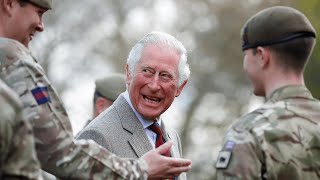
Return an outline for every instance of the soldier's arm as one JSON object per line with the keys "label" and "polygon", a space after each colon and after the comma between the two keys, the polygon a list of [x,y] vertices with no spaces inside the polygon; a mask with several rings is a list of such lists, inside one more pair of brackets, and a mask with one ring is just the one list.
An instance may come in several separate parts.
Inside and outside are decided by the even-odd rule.
{"label": "soldier's arm", "polygon": [[61,178],[88,179],[121,179],[125,178],[130,179],[147,179],[147,173],[144,161],[131,161],[122,159],[117,157],[92,141],[74,141],[70,121],[61,101],[45,75],[42,69],[31,56],[28,50],[22,45],[15,41],[0,38],[0,76],[6,83],[10,87],[18,94],[23,104],[23,111],[27,116],[27,120],[33,127],[36,144],[37,155],[41,164],[43,169]]}
{"label": "soldier's arm", "polygon": [[222,149],[219,153],[216,163],[216,173],[215,179],[221,180],[226,179],[233,179],[256,180],[261,179],[261,174],[262,166],[259,155],[257,153],[257,148],[255,144],[255,141],[251,135],[242,135],[242,139],[240,140],[236,137],[228,137],[225,142]]}
{"label": "soldier's arm", "polygon": [[1,170],[0,175],[0,179],[20,178],[25,179],[41,179],[40,164],[37,158],[35,149],[34,144],[34,138],[32,132],[32,127],[28,122],[24,120],[22,113],[22,105],[17,95],[11,90],[0,79],[0,154],[1,152],[0,161]]}

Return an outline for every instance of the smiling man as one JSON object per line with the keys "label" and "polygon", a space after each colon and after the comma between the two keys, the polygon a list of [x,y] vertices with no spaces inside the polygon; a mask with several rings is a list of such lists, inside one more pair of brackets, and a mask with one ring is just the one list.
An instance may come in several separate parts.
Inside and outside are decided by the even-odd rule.
{"label": "smiling man", "polygon": [[[151,32],[142,38],[132,49],[127,60],[126,72],[127,76],[127,91],[121,94],[111,106],[99,116],[81,132],[78,137],[80,139],[92,139],[112,152],[121,157],[134,158],[139,158],[139,157],[170,139],[174,142],[170,152],[163,153],[164,155],[174,157],[181,157],[182,153],[180,140],[177,133],[165,125],[161,116],[171,105],[175,98],[179,96],[187,82],[190,75],[190,70],[187,61],[186,49],[177,39],[168,34],[160,32]],[[182,174],[176,179],[186,179],[186,175]]]}
{"label": "smiling man", "polygon": [[2,0],[1,12],[1,20],[2,24],[0,29],[0,33],[5,35],[7,38],[14,39],[20,42],[28,48],[29,43],[32,39],[36,32],[41,32],[45,29],[42,20],[42,16],[47,10],[51,8],[52,4],[51,5],[52,1],[23,0],[15,0],[17,1],[9,0]]}

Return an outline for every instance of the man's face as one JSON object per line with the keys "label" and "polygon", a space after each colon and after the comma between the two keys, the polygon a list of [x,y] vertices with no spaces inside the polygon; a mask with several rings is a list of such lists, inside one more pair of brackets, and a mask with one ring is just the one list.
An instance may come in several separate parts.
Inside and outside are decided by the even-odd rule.
{"label": "man's face", "polygon": [[245,72],[250,80],[253,86],[253,91],[255,95],[260,96],[264,96],[264,89],[263,84],[261,78],[260,78],[262,73],[259,62],[259,55],[256,53],[254,53],[253,49],[249,49],[244,51],[244,57],[243,68]]}
{"label": "man's face", "polygon": [[134,107],[144,118],[155,121],[157,117],[158,117],[169,108],[173,101],[176,96],[179,96],[185,84],[185,83],[178,88],[178,80],[179,76],[178,73],[179,55],[176,51],[153,44],[148,44],[144,49],[140,60],[137,64],[134,71],[133,75],[129,74],[127,66],[127,79],[128,89],[131,101]]}
{"label": "man's face", "polygon": [[34,5],[30,3],[28,3],[24,6],[19,6],[21,5],[17,2],[16,2],[11,10],[12,10],[12,27],[11,34],[9,38],[15,39],[23,44],[24,44],[27,48],[29,43],[32,39],[36,32],[42,32],[44,28],[43,26],[42,19],[42,15],[48,10]]}
{"label": "man's face", "polygon": [[100,114],[105,110],[110,107],[113,103],[114,102],[108,99],[103,97],[98,97],[95,103],[94,104],[95,108],[94,109],[94,118]]}

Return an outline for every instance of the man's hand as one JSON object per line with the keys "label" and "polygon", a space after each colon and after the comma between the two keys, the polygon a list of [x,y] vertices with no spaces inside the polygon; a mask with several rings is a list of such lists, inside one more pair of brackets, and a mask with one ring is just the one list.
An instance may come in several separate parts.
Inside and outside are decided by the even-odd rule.
{"label": "man's hand", "polygon": [[170,151],[170,149],[172,145],[172,141],[169,141],[164,144],[158,147],[158,148],[148,152],[141,158],[146,162],[148,166],[147,170],[149,179],[170,179],[176,176],[179,176],[182,172],[186,172],[190,170],[191,168],[191,161],[186,159],[168,157],[161,155],[168,151]]}

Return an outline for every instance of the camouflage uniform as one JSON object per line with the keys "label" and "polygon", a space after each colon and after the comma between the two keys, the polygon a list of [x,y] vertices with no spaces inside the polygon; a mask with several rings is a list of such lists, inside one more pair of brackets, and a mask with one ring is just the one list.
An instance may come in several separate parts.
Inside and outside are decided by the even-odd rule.
{"label": "camouflage uniform", "polygon": [[267,102],[258,109],[248,114],[241,118],[229,129],[225,138],[223,147],[219,154],[216,166],[217,170],[216,179],[288,179],[292,180],[299,179],[320,179],[320,102],[313,98],[311,94],[307,88],[303,86],[286,86],[276,90],[268,97]]}
{"label": "camouflage uniform", "polygon": [[43,70],[30,53],[24,46],[16,41],[4,38],[0,38],[0,77],[19,95],[24,107],[23,111],[26,115],[27,119],[33,127],[36,144],[37,155],[43,169],[59,178],[74,179],[147,179],[146,164],[144,160],[128,160],[120,159],[92,141],[78,141],[74,140],[70,121],[63,105],[55,90],[45,75]]}
{"label": "camouflage uniform", "polygon": [[22,112],[22,105],[18,97],[4,82],[0,80],[0,155],[0,179],[4,179],[18,177],[26,179],[41,179],[40,169],[40,165],[36,155],[34,144],[34,138],[32,132],[32,128],[28,122],[23,119]]}

